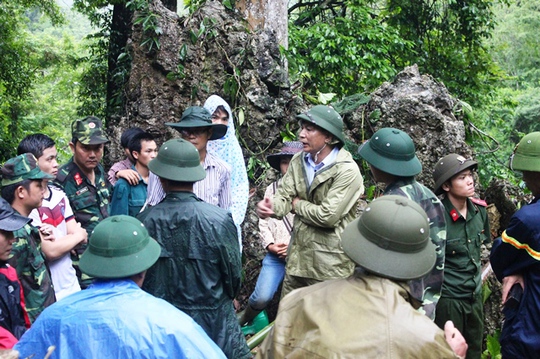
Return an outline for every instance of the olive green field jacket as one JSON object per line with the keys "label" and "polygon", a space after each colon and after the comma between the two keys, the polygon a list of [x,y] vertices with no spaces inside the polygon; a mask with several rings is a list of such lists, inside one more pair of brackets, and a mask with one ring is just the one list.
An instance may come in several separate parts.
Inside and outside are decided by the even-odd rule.
{"label": "olive green field jacket", "polygon": [[312,185],[308,186],[305,165],[304,152],[298,153],[292,158],[287,172],[283,178],[281,184],[273,198],[273,207],[276,217],[281,218],[292,210],[292,200],[298,196],[301,200],[296,204],[293,235],[287,258],[287,274],[295,276],[323,280],[348,277],[353,271],[355,265],[349,257],[342,250],[340,236],[345,226],[355,218],[358,198],[364,193],[363,179],[358,166],[348,151],[342,148],[338,152],[335,162],[316,172]]}

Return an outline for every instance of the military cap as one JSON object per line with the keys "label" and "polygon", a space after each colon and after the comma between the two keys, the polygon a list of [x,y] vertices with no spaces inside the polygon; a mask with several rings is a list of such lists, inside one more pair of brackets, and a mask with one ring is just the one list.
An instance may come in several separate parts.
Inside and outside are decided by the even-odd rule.
{"label": "military cap", "polygon": [[190,142],[183,139],[173,139],[164,143],[160,148],[156,157],[150,161],[148,166],[151,171],[159,177],[171,180],[183,182],[196,182],[205,178],[206,173],[200,162],[200,158],[198,150]]}
{"label": "military cap", "polygon": [[386,195],[378,198],[369,204],[359,218],[351,222],[344,230],[342,234],[342,245],[345,252],[355,263],[371,272],[380,276],[396,280],[409,280],[422,277],[430,272],[435,264],[436,258],[435,246],[429,238],[430,228],[427,216],[423,209],[416,203],[408,198],[396,195]]}
{"label": "military cap", "polygon": [[433,179],[435,183],[434,192],[437,195],[444,193],[442,186],[445,182],[449,180],[454,176],[467,169],[472,169],[477,167],[477,162],[471,159],[467,159],[461,155],[455,154],[449,154],[440,159],[435,166],[433,174]]}
{"label": "military cap", "polygon": [[540,172],[540,132],[533,132],[524,136],[515,148],[513,153],[510,158],[509,164],[510,170],[525,171]]}
{"label": "military cap", "polygon": [[1,169],[2,175],[2,179],[1,183],[2,187],[18,183],[28,179],[32,180],[47,179],[54,179],[55,177],[42,171],[39,167],[36,159],[32,153],[24,153],[8,160]]}
{"label": "military cap", "polygon": [[341,117],[332,107],[324,105],[317,105],[307,111],[296,116],[296,118],[302,121],[306,121],[316,125],[320,127],[328,132],[334,136],[341,144],[345,144],[345,140],[343,132],[343,121]]}
{"label": "military cap", "polygon": [[82,271],[90,276],[98,278],[125,278],[147,270],[157,261],[161,252],[161,247],[149,234],[143,223],[133,217],[125,215],[118,215],[109,217],[100,222],[94,229],[90,235],[88,247],[81,257],[79,264]]}
{"label": "military cap", "polygon": [[396,176],[409,177],[419,174],[422,170],[422,166],[416,155],[414,143],[408,134],[398,129],[392,128],[382,128],[373,134],[371,139],[363,143],[358,150],[359,155],[371,165],[382,171]]}
{"label": "military cap", "polygon": [[81,143],[85,145],[95,145],[108,143],[109,141],[103,132],[102,121],[96,117],[92,116],[87,117],[82,119],[75,120],[71,125],[72,133],[72,137],[77,139]]}
{"label": "military cap", "polygon": [[226,134],[227,130],[227,126],[223,124],[216,124],[212,123],[211,114],[206,108],[197,106],[191,106],[186,109],[183,113],[181,117],[180,122],[176,123],[165,123],[166,125],[171,127],[175,129],[180,132],[184,129],[187,129],[201,127],[208,127],[212,128],[212,134],[209,140],[214,140],[222,138]]}
{"label": "military cap", "polygon": [[0,198],[0,230],[2,230],[10,232],[15,231],[21,228],[31,221],[31,218],[24,217],[18,214],[4,198]]}

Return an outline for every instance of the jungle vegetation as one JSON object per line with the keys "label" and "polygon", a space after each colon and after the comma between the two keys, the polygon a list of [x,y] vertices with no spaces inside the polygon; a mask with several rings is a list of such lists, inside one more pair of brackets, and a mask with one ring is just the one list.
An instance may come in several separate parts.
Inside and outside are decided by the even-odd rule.
{"label": "jungle vegetation", "polygon": [[[335,101],[357,93],[370,93],[383,82],[389,80],[404,67],[416,63],[422,73],[428,73],[445,84],[453,95],[463,101],[469,140],[482,164],[479,173],[484,185],[493,177],[510,177],[505,163],[518,139],[525,133],[540,129],[540,102],[539,38],[534,34],[540,22],[540,0],[519,1],[463,0],[391,0],[381,1],[361,0],[289,1],[289,48],[282,51],[288,59],[290,77],[296,91],[308,101]],[[118,111],[121,105],[121,89],[129,66],[123,52],[133,11],[145,11],[148,0],[9,0],[0,3],[0,162],[13,156],[18,141],[27,134],[40,131],[57,139],[62,161],[68,157],[69,125],[74,118],[91,114],[106,118]],[[142,20],[149,31],[159,31],[152,25],[152,13],[143,13]],[[186,12],[195,10],[203,2],[192,0],[184,3]],[[224,5],[231,10],[235,1],[225,0]]]}

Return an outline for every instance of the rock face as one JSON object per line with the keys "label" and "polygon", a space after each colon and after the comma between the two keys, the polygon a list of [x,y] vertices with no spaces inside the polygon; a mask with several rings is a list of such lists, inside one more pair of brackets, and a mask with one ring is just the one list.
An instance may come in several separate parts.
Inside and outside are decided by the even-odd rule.
{"label": "rock face", "polygon": [[410,135],[416,146],[417,154],[423,166],[423,171],[416,179],[432,189],[433,185],[432,171],[437,160],[447,154],[452,153],[458,153],[468,157],[473,152],[465,142],[465,129],[462,119],[455,116],[460,107],[459,102],[451,96],[446,87],[428,75],[421,75],[416,65],[406,68],[396,76],[393,82],[386,82],[370,95],[371,99],[367,105],[362,106],[345,118],[348,127],[352,129],[350,135],[358,144],[370,138],[373,133],[384,127],[394,127],[404,131]]}
{"label": "rock face", "polygon": [[[225,9],[219,1],[206,1],[202,7],[187,18],[182,18],[165,8],[159,0],[150,2],[150,10],[158,16],[158,25],[163,33],[159,37],[159,48],[149,52],[141,43],[148,38],[139,25],[134,26],[128,50],[132,60],[131,71],[125,89],[124,115],[109,119],[108,131],[112,138],[119,138],[123,129],[132,126],[138,126],[152,131],[162,142],[176,135],[174,131],[164,125],[165,122],[176,122],[185,108],[194,105],[202,105],[209,95],[218,94],[229,102],[235,115],[236,127],[244,149],[246,160],[252,157],[258,158],[281,141],[279,133],[305,105],[290,93],[287,74],[274,33],[267,30],[250,34],[244,21],[233,11]],[[115,161],[122,156],[119,143],[111,143],[109,159]],[[241,124],[237,121],[241,118],[245,119]]]}

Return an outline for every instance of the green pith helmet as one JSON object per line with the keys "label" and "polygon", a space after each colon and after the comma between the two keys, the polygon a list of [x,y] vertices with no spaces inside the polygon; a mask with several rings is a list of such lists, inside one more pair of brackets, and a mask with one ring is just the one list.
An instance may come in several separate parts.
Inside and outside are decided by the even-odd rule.
{"label": "green pith helmet", "polygon": [[477,162],[471,159],[467,159],[461,155],[455,154],[449,154],[440,159],[435,166],[433,173],[433,179],[435,183],[434,192],[437,196],[445,192],[442,188],[442,185],[456,175],[463,171],[467,169],[472,169],[477,167]]}
{"label": "green pith helmet", "polygon": [[509,164],[510,170],[540,172],[540,132],[533,132],[524,136],[518,144],[510,158]]}
{"label": "green pith helmet", "polygon": [[173,139],[164,143],[160,148],[157,156],[153,160],[149,162],[148,166],[151,171],[158,176],[165,179],[183,182],[196,182],[205,178],[206,173],[200,162],[199,153],[192,143],[183,139]]}
{"label": "green pith helmet", "polygon": [[82,119],[75,120],[71,125],[72,133],[72,137],[77,139],[81,143],[85,145],[95,145],[108,143],[109,141],[103,132],[102,121],[98,118],[93,116],[89,116]]}
{"label": "green pith helmet", "polygon": [[422,277],[432,270],[436,259],[435,246],[431,241],[429,235],[430,228],[426,213],[417,203],[405,197],[396,195],[389,195],[377,198],[367,207],[361,217],[351,222],[344,230],[341,237],[343,249],[348,256],[358,265],[379,276],[397,280],[409,280]]}
{"label": "green pith helmet", "polygon": [[21,182],[27,179],[33,180],[48,179],[54,179],[54,176],[44,172],[39,168],[37,160],[33,154],[29,153],[25,153],[10,159],[5,163],[1,170],[2,175],[1,186],[3,187]]}
{"label": "green pith helmet", "polygon": [[138,219],[126,215],[110,216],[100,222],[91,233],[88,248],[81,257],[79,264],[82,272],[97,278],[125,278],[147,270],[157,261],[161,252],[161,247],[154,239],[150,237],[146,228]]}
{"label": "green pith helmet", "polygon": [[343,133],[343,121],[341,117],[332,107],[324,105],[317,105],[312,108],[306,112],[300,114],[296,116],[297,119],[315,124],[328,132],[334,136],[342,145],[346,142]]}
{"label": "green pith helmet", "polygon": [[396,176],[405,177],[410,177],[419,174],[422,170],[422,166],[416,155],[414,143],[408,134],[398,129],[392,128],[382,128],[373,134],[370,140],[363,143],[358,150],[359,155],[371,165],[382,171]]}
{"label": "green pith helmet", "polygon": [[214,140],[219,139],[223,137],[227,131],[227,126],[223,124],[213,124],[212,121],[210,112],[206,109],[202,107],[196,106],[191,106],[184,111],[179,123],[165,123],[165,125],[169,126],[175,129],[180,132],[184,129],[187,129],[201,127],[207,127],[212,128],[212,134],[209,140]]}

